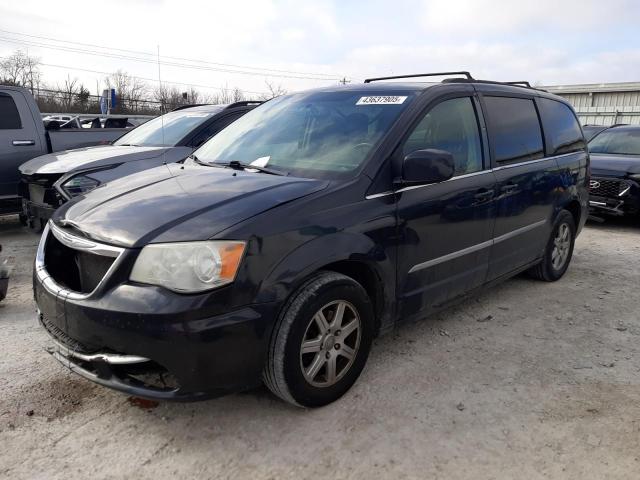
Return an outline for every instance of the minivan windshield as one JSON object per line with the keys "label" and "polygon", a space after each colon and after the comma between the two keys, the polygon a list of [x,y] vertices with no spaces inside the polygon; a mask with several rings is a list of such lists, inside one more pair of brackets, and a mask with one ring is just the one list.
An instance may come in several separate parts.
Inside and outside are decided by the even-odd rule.
{"label": "minivan windshield", "polygon": [[160,117],[155,118],[143,124],[122,136],[112,144],[117,145],[154,146],[176,146],[183,138],[210,118],[219,112],[222,108],[210,111],[186,110],[181,110],[168,113]]}
{"label": "minivan windshield", "polygon": [[640,128],[635,129],[619,128],[611,128],[597,135],[588,143],[590,153],[616,154],[633,155],[640,155]]}
{"label": "minivan windshield", "polygon": [[193,153],[201,162],[225,164],[234,161],[244,164],[252,164],[302,177],[334,179],[352,175],[415,96],[413,91],[397,91],[343,90],[339,91],[318,91],[292,94],[274,99],[253,110],[229,126]]}

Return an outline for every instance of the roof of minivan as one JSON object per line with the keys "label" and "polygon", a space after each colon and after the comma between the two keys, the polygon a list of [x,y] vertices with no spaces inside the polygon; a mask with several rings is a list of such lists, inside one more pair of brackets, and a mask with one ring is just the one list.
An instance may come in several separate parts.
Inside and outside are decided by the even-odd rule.
{"label": "roof of minivan", "polygon": [[395,82],[385,81],[323,87],[311,90],[319,92],[343,91],[347,90],[356,91],[382,91],[387,90],[397,92],[408,92],[417,93],[435,87],[441,88],[446,86],[463,84],[467,85],[471,85],[480,90],[499,91],[545,97],[568,103],[565,99],[551,93],[538,89],[515,85],[510,85],[498,82],[494,82],[478,80],[477,81],[460,79],[462,81],[434,82]]}

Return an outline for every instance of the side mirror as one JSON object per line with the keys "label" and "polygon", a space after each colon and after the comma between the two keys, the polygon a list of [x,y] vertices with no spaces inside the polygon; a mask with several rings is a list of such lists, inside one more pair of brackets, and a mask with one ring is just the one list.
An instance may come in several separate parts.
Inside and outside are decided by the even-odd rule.
{"label": "side mirror", "polygon": [[407,155],[404,159],[402,167],[402,175],[398,182],[403,186],[407,186],[443,182],[453,177],[455,169],[455,165],[453,156],[450,152],[434,149],[424,149],[415,151]]}

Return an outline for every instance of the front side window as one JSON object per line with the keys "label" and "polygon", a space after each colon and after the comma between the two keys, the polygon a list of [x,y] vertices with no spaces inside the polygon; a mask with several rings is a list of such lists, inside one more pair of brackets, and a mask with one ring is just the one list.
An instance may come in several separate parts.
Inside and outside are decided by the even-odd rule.
{"label": "front side window", "polygon": [[490,140],[494,153],[496,162],[501,163],[516,163],[543,158],[543,142],[541,129],[536,109],[533,100],[521,98],[484,96],[484,101],[486,105]]}
{"label": "front side window", "polygon": [[631,129],[616,127],[604,131],[593,138],[589,143],[589,151],[593,153],[631,155],[640,155],[640,128]]}
{"label": "front side window", "polygon": [[13,99],[9,94],[0,93],[0,129],[21,129],[22,127],[19,112]]}
{"label": "front side window", "polygon": [[452,154],[455,162],[455,175],[461,175],[482,170],[482,150],[477,119],[474,107],[471,98],[465,97],[443,101],[430,110],[415,128],[406,141],[403,147],[403,157],[416,150],[431,149],[443,150]]}
{"label": "front side window", "polygon": [[401,113],[414,98],[413,91],[383,91],[346,89],[337,91],[319,91],[298,93],[274,99],[254,109],[216,135],[194,153],[200,161],[212,163],[227,163],[233,161],[249,164],[253,162],[257,165],[303,177],[318,178],[344,178],[350,176],[360,167]]}
{"label": "front side window", "polygon": [[552,155],[559,155],[584,150],[585,148],[585,141],[578,122],[574,114],[568,106],[560,102],[554,100],[543,98],[539,99],[540,112]]}
{"label": "front side window", "polygon": [[147,122],[127,133],[114,142],[114,145],[157,146],[175,146],[186,136],[195,129],[220,111],[223,107],[214,111],[198,111],[182,110],[168,113]]}

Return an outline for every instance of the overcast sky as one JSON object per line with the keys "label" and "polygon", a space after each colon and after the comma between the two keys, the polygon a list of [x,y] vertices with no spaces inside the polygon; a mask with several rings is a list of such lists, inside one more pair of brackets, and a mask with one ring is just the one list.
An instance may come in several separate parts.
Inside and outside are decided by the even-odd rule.
{"label": "overcast sky", "polygon": [[[170,59],[163,61],[198,66],[194,68],[163,65],[160,72],[163,80],[214,87],[228,86],[256,92],[265,91],[265,79],[291,90],[334,84],[342,76],[356,83],[369,76],[448,70],[470,70],[476,78],[503,80],[527,80],[544,84],[589,83],[640,80],[640,3],[636,0],[539,0],[524,2],[509,0],[418,0],[318,1],[237,0],[215,1],[182,0],[68,1],[60,2],[21,0],[0,5],[0,57],[22,48],[49,66],[42,67],[46,78],[52,84],[68,76],[77,77],[94,93],[103,75],[79,69],[110,72],[119,68],[139,77],[157,79],[159,70],[152,57],[159,45],[161,55],[236,65],[232,67]],[[255,74],[223,72],[212,69],[250,70]],[[284,70],[297,73],[272,72],[270,76],[257,69]],[[105,48],[54,41],[63,40],[108,47]],[[96,53],[134,58],[107,58]],[[92,50],[90,54],[62,50]],[[289,78],[293,76],[308,76],[316,79]],[[115,49],[135,50],[138,54]]]}

